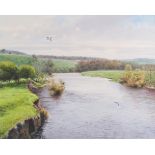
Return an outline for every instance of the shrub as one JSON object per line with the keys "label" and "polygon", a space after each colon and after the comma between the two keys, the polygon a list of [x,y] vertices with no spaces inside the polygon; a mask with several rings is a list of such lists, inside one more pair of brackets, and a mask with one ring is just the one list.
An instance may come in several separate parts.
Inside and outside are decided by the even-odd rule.
{"label": "shrub", "polygon": [[15,79],[17,79],[18,75],[17,76],[18,72],[16,71],[18,71],[17,67],[13,62],[7,61],[2,61],[4,62],[0,62],[0,80],[5,81],[9,81]]}
{"label": "shrub", "polygon": [[128,86],[135,87],[143,87],[145,83],[145,75],[143,71],[137,70],[135,71],[133,71],[130,78],[128,79],[127,84]]}
{"label": "shrub", "polygon": [[51,78],[50,80],[49,78],[47,85],[51,95],[58,95],[62,94],[63,90],[64,92],[65,87],[64,86],[64,82],[62,81],[55,81],[55,80]]}
{"label": "shrub", "polygon": [[35,68],[29,65],[21,65],[19,68],[19,74],[20,78],[27,78],[25,79],[30,78],[34,78],[36,73]]}
{"label": "shrub", "polygon": [[128,80],[131,78],[132,74],[132,66],[128,64],[125,66],[125,71],[122,78],[121,79],[121,83],[128,83]]}
{"label": "shrub", "polygon": [[124,83],[126,83],[128,86],[133,87],[137,87],[139,88],[144,86],[145,84],[145,75],[143,71],[139,70],[135,70],[133,71],[131,67],[132,66],[126,66],[126,69],[124,74],[122,78],[121,77],[121,82]]}

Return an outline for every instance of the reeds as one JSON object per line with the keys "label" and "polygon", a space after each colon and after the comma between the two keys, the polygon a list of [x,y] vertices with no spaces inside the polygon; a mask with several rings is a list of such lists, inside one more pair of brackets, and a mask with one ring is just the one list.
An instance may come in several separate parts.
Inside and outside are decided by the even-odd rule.
{"label": "reeds", "polygon": [[52,78],[48,79],[47,85],[51,95],[53,96],[54,95],[61,95],[63,92],[65,88],[64,83],[64,82],[60,80],[56,80]]}

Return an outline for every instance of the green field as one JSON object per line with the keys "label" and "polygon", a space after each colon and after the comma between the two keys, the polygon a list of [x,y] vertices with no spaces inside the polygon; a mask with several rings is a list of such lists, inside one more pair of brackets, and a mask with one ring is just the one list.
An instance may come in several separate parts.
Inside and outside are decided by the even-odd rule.
{"label": "green field", "polygon": [[60,59],[62,60],[55,59],[54,61],[53,59],[54,68],[53,66],[54,70],[54,71],[59,72],[67,72],[74,71],[76,64],[76,62],[71,60],[64,60]]}
{"label": "green field", "polygon": [[[33,59],[32,56],[28,55],[24,55],[8,54],[0,54],[0,61],[11,61],[18,65],[25,64],[33,65],[31,64],[36,63],[32,61],[34,60]],[[53,65],[53,71],[56,72],[69,72],[74,71],[76,64],[76,62],[71,60],[56,59],[52,59]],[[47,59],[38,58],[39,63],[40,65],[44,65],[45,61],[49,60]]]}
{"label": "green field", "polygon": [[97,71],[92,71],[82,72],[81,74],[84,76],[98,77],[107,78],[117,82],[119,81],[123,74],[123,71],[110,71],[101,70]]}
{"label": "green field", "polygon": [[1,137],[5,136],[10,129],[14,127],[17,123],[27,119],[33,117],[37,115],[37,111],[33,106],[34,100],[35,102],[38,98],[38,97],[30,92],[25,86],[21,85],[17,87],[10,87],[0,88],[0,137]]}
{"label": "green field", "polygon": [[18,65],[25,64],[32,64],[32,57],[27,55],[23,55],[9,54],[0,54],[0,61],[11,61]]}

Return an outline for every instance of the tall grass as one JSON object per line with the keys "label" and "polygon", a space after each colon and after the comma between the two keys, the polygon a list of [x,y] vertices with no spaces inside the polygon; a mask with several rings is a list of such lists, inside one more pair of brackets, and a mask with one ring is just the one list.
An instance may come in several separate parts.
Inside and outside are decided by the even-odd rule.
{"label": "tall grass", "polygon": [[61,95],[65,88],[64,84],[65,83],[59,80],[56,80],[52,78],[49,78],[47,84],[49,90],[51,95]]}

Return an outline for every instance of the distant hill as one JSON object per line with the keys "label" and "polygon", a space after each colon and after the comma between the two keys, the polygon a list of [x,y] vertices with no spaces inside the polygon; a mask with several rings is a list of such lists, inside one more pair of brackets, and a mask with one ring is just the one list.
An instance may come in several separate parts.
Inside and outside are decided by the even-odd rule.
{"label": "distant hill", "polygon": [[0,50],[0,54],[11,54],[22,55],[26,55],[26,54],[22,52],[10,50],[2,49]]}
{"label": "distant hill", "polygon": [[[111,59],[102,58],[92,57],[76,56],[62,56],[46,55],[35,55],[39,58],[43,60],[51,59],[57,62],[59,62],[61,60],[70,60],[76,62],[83,60],[83,61],[86,60],[109,60]],[[20,55],[26,56],[26,58],[22,58],[22,56],[19,61],[19,62],[21,63],[20,61],[22,61],[26,59],[26,61],[23,61],[27,63],[33,62],[32,61],[32,56],[34,55],[31,55],[21,52],[13,50],[1,49],[0,52],[0,61],[3,60],[5,60],[5,58],[9,60],[13,60],[17,58],[16,57],[17,55],[21,56]],[[136,59],[131,59],[119,60],[125,63],[137,64],[138,65],[151,64],[155,64],[155,59],[143,58],[134,58]],[[12,57],[6,56],[8,55],[12,55]],[[1,55],[7,55],[5,56],[1,57],[3,56]],[[56,61],[57,60],[59,61]]]}
{"label": "distant hill", "polygon": [[143,58],[138,58],[134,59],[129,59],[124,61],[127,62],[141,65],[148,64],[155,64],[155,59]]}

